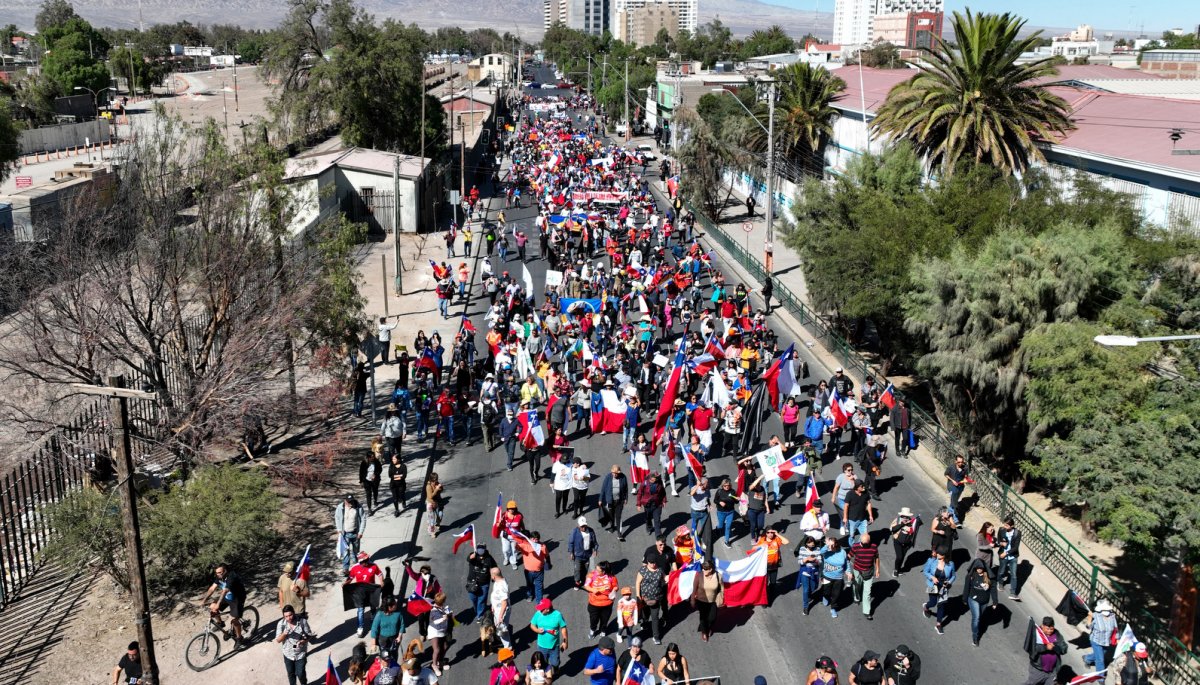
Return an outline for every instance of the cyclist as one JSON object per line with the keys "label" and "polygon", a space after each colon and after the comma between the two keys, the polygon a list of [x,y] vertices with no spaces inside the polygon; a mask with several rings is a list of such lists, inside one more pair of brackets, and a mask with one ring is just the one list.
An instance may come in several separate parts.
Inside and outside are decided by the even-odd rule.
{"label": "cyclist", "polygon": [[224,626],[219,617],[222,606],[228,607],[235,643],[241,646],[243,642],[242,627],[240,619],[246,596],[246,588],[237,573],[230,570],[227,564],[223,563],[216,566],[214,572],[215,580],[206,593],[200,604],[205,603],[214,593],[218,593],[217,599],[210,606],[210,611],[217,622],[217,626]]}

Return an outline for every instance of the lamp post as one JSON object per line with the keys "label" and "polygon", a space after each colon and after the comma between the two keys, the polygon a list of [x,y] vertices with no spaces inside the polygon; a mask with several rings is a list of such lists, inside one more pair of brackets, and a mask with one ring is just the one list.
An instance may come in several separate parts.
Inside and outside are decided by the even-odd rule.
{"label": "lamp post", "polygon": [[722,88],[712,89],[717,93],[723,92],[733,96],[736,102],[749,114],[751,118],[767,135],[768,151],[767,149],[766,188],[767,200],[765,210],[766,232],[766,244],[773,247],[765,249],[764,262],[765,274],[768,278],[772,275],[773,265],[773,251],[774,185],[773,181],[774,171],[774,141],[775,83],[772,79],[769,83],[768,100],[768,124],[765,128],[758,119],[733,92]]}

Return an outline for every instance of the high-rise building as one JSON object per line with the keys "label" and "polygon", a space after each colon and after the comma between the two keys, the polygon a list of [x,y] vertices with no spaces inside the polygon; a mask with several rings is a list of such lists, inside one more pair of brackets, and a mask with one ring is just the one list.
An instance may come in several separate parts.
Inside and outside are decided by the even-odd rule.
{"label": "high-rise building", "polygon": [[614,38],[637,47],[654,43],[660,30],[665,30],[673,39],[679,35],[679,16],[676,10],[663,0],[651,0],[640,7],[619,9],[615,13],[613,24]]}
{"label": "high-rise building", "polygon": [[843,46],[862,45],[869,43],[872,36],[872,21],[877,0],[837,0],[835,5],[832,42]]}
{"label": "high-rise building", "polygon": [[905,12],[901,13],[879,14],[873,18],[872,42],[887,42],[899,47],[910,48],[932,48],[935,37],[941,37],[944,14],[940,12]]}
{"label": "high-rise building", "polygon": [[[698,27],[698,0],[612,0],[613,18],[612,22],[614,37],[623,30],[620,26],[621,19],[618,14],[624,13],[624,20],[628,27],[632,21],[632,11],[649,5],[664,4],[676,14],[678,31],[686,31],[694,35]],[[655,14],[662,14],[661,7]]]}
{"label": "high-rise building", "polygon": [[559,0],[565,4],[566,21],[564,23],[570,28],[582,31],[590,35],[600,36],[606,31],[611,31],[610,19],[613,15],[610,0]]}
{"label": "high-rise building", "polygon": [[874,14],[890,14],[904,12],[944,12],[944,0],[878,0],[874,10]]}
{"label": "high-rise building", "polygon": [[567,25],[567,0],[544,0],[544,29],[548,29],[553,25],[557,23]]}

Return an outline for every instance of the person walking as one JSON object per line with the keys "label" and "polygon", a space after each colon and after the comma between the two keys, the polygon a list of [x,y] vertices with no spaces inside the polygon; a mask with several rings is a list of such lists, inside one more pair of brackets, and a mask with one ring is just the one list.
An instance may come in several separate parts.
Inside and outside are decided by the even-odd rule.
{"label": "person walking", "polygon": [[587,495],[591,479],[591,473],[580,457],[576,456],[572,461],[571,471],[572,503],[573,515],[578,518],[582,517],[586,510]]}
{"label": "person walking", "polygon": [[658,536],[662,535],[661,512],[666,500],[665,487],[661,484],[658,472],[652,472],[647,479],[639,485],[636,500],[638,511],[645,513],[645,527],[646,533]]}
{"label": "person walking", "polygon": [[884,685],[884,670],[878,653],[868,649],[860,659],[849,668],[848,685]]}
{"label": "person walking", "polygon": [[560,654],[568,650],[568,629],[565,620],[560,612],[554,608],[550,599],[544,598],[537,602],[536,611],[530,622],[530,627],[537,637],[536,644],[538,651],[542,652],[549,666],[548,677],[552,680],[557,677],[560,663]]}
{"label": "person walking", "polygon": [[520,423],[516,418],[515,411],[510,408],[505,411],[505,417],[501,420],[499,430],[499,438],[504,446],[506,453],[506,469],[512,472],[516,448],[519,441],[520,427]]}
{"label": "person walking", "polygon": [[351,565],[351,561],[357,557],[360,549],[359,545],[366,528],[367,517],[362,507],[352,495],[348,493],[335,509],[334,515],[335,523],[335,528],[339,536],[338,553],[343,565],[343,571],[348,575]]}
{"label": "person walking", "polygon": [[923,570],[927,586],[927,600],[923,608],[923,612],[926,617],[935,616],[935,629],[939,635],[944,634],[943,625],[946,613],[946,601],[949,596],[950,589],[955,579],[955,566],[941,550],[935,550],[925,564]]}
{"label": "person walking", "polygon": [[283,657],[285,670],[289,685],[307,685],[308,681],[306,672],[307,644],[316,637],[305,618],[298,616],[292,605],[285,605],[282,609],[282,617],[277,624],[275,640],[280,646]]}
{"label": "person walking", "polygon": [[682,655],[677,643],[672,642],[667,645],[664,655],[660,660],[657,666],[658,674],[663,685],[686,685],[690,680],[688,659]]}
{"label": "person walking", "polygon": [[295,575],[295,562],[289,561],[284,564],[280,577],[277,582],[278,600],[281,611],[284,607],[291,606],[299,617],[306,618],[306,600],[311,593],[306,580]]}
{"label": "person walking", "polygon": [[873,620],[872,607],[872,590],[874,582],[880,575],[880,558],[878,546],[873,543],[870,534],[864,532],[856,543],[851,545],[849,552],[852,562],[852,586],[855,602],[860,603],[864,617],[868,620]]}
{"label": "person walking", "polygon": [[380,317],[377,329],[377,339],[380,347],[381,365],[389,365],[388,357],[391,345],[391,333],[400,323],[387,325],[387,317]]}
{"label": "person walking", "polygon": [[865,480],[860,479],[855,481],[853,490],[846,495],[842,511],[845,528],[851,540],[856,540],[862,535],[867,533],[869,524],[874,523],[875,515]]}
{"label": "person walking", "polygon": [[836,538],[830,537],[826,541],[826,548],[822,553],[822,604],[830,607],[831,617],[837,618],[838,614],[837,609],[840,599],[845,587],[845,583],[850,577],[850,567],[847,553],[840,546]]}
{"label": "person walking", "polygon": [[889,427],[893,435],[896,454],[903,456],[907,456],[910,450],[910,443],[908,437],[908,433],[910,429],[910,416],[907,401],[900,397],[889,411]]}
{"label": "person walking", "polygon": [[359,466],[359,481],[364,490],[366,504],[365,508],[369,517],[378,506],[378,494],[383,468],[378,456],[372,451],[365,454]]}
{"label": "person walking", "polygon": [[497,567],[497,563],[484,544],[479,544],[473,549],[468,557],[468,568],[467,581],[465,586],[475,614],[474,622],[478,624],[483,622],[489,604],[491,569]]}
{"label": "person walking", "polygon": [[840,685],[837,670],[837,664],[829,656],[820,656],[816,661],[813,669],[806,678],[805,685]]}
{"label": "person walking", "polygon": [[357,637],[361,638],[366,634],[368,627],[364,620],[366,611],[369,607],[374,611],[370,593],[362,586],[382,585],[383,574],[379,566],[374,563],[367,552],[363,551],[357,554],[357,563],[351,568],[343,585],[357,585],[353,590],[353,595],[357,621]]}
{"label": "person walking", "polygon": [[602,637],[606,635],[612,615],[613,605],[616,600],[619,586],[617,579],[611,572],[607,561],[600,561],[592,572],[588,575],[583,587],[588,594],[589,639],[593,639],[598,635]]}
{"label": "person walking", "polygon": [[376,648],[380,654],[392,657],[398,656],[396,652],[398,648],[398,638],[406,629],[403,613],[399,607],[399,599],[395,597],[389,597],[383,603],[381,611],[376,612],[369,632],[371,639],[371,646]]}
{"label": "person walking", "polygon": [[799,562],[800,566],[796,582],[796,588],[801,590],[802,606],[802,614],[807,616],[811,607],[811,602],[819,590],[822,576],[823,560],[822,550],[818,543],[819,536],[806,535],[794,553]]}
{"label": "person walking", "polygon": [[953,464],[946,468],[944,474],[947,484],[947,491],[949,499],[948,507],[950,514],[956,525],[960,523],[958,511],[959,501],[966,484],[970,482],[969,473],[963,455],[957,455]]}
{"label": "person walking", "polygon": [[777,581],[779,569],[781,565],[781,549],[789,544],[789,540],[783,536],[773,527],[768,527],[751,548],[750,553],[759,548],[767,549],[767,568],[769,588],[774,587]]}
{"label": "person walking", "polygon": [[723,543],[726,548],[730,548],[732,527],[737,512],[738,498],[732,487],[732,482],[727,476],[716,490],[713,496],[717,527],[723,533]]}
{"label": "person walking", "polygon": [[598,556],[598,540],[594,530],[587,523],[586,517],[580,516],[576,522],[577,527],[570,534],[567,545],[569,557],[572,562],[574,585],[576,590],[582,590],[592,562]]}
{"label": "person walking", "polygon": [[[524,264],[526,261],[526,249],[528,238],[522,229],[516,229],[514,233],[517,248],[520,261]],[[531,293],[526,295],[532,295]]]}
{"label": "person walking", "polygon": [[[414,582],[413,591],[417,596],[428,599],[441,592],[443,589],[438,578],[432,574],[432,567],[428,564],[423,564],[416,572],[412,568],[411,559],[406,559],[403,563],[408,578]],[[425,635],[430,617],[429,612],[424,612],[418,618],[418,635]]]}
{"label": "person walking", "polygon": [[720,608],[724,606],[724,592],[720,577],[711,561],[706,558],[701,564],[701,572],[694,575],[694,584],[690,602],[692,607],[697,610],[699,622],[698,628],[702,640],[706,642],[710,639],[717,616]]}
{"label": "person walking", "polygon": [[642,640],[638,637],[633,637],[630,641],[628,649],[617,658],[617,682],[624,684],[630,682],[641,682],[644,678],[636,676],[636,672],[644,671],[647,675],[654,675],[653,661],[649,654],[643,649]]}
{"label": "person walking", "polygon": [[601,487],[599,498],[601,511],[601,525],[606,517],[609,522],[607,529],[617,534],[618,540],[625,541],[623,523],[623,509],[628,500],[629,494],[629,482],[619,466],[614,464],[610,469],[610,473],[606,475]]}
{"label": "person walking", "polygon": [[1055,623],[1053,617],[1047,616],[1041,620],[1041,626],[1035,626],[1031,617],[1023,647],[1029,658],[1028,677],[1023,685],[1053,685],[1057,682],[1056,673],[1068,648],[1066,638],[1055,629]]}
{"label": "person walking", "polygon": [[661,641],[664,604],[666,591],[666,578],[663,570],[659,568],[657,560],[649,557],[638,572],[635,584],[635,592],[645,610],[643,617],[643,626],[647,618],[650,620],[652,636],[655,644],[660,645]]}
{"label": "person walking", "polygon": [[1111,602],[1103,598],[1097,601],[1094,611],[1089,614],[1086,622],[1089,628],[1089,638],[1092,654],[1083,656],[1083,662],[1098,671],[1105,669],[1108,662],[1107,654],[1116,641],[1118,630],[1117,620]]}
{"label": "person walking", "polygon": [[569,498],[571,494],[573,481],[572,476],[572,467],[566,454],[559,454],[559,459],[553,460],[551,468],[551,480],[550,487],[554,493],[555,509],[555,519],[567,514],[570,508]]}
{"label": "person walking", "polygon": [[443,496],[444,486],[440,482],[438,472],[431,472],[425,484],[426,514],[429,535],[435,539],[440,531],[444,509],[444,500]]}
{"label": "person walking", "polygon": [[402,508],[406,507],[406,489],[407,467],[403,462],[402,456],[398,453],[394,453],[391,458],[391,462],[388,469],[389,488],[394,509],[394,517],[399,518]]}
{"label": "person walking", "polygon": [[998,551],[999,561],[998,584],[1003,585],[1008,578],[1010,583],[1009,600],[1020,601],[1019,592],[1019,576],[1018,572],[1021,548],[1022,533],[1015,525],[1015,521],[1012,516],[1007,516],[1003,522],[1003,526],[996,540]]}
{"label": "person walking", "polygon": [[[994,608],[998,605],[996,585],[991,573],[991,567],[977,557],[971,563],[966,575],[963,593],[971,615],[972,642],[975,647],[979,646],[981,633],[982,613],[988,608]],[[1115,630],[1115,619],[1113,623]]]}
{"label": "person walking", "polygon": [[1150,660],[1147,647],[1144,643],[1138,642],[1131,648],[1115,658],[1109,667],[1105,681],[1105,685],[1148,685],[1150,677],[1155,674],[1156,670]]}
{"label": "person walking", "polygon": [[921,674],[921,661],[919,656],[906,645],[902,644],[887,653],[883,662],[885,674],[889,680],[887,685],[916,685]]}
{"label": "person walking", "polygon": [[[616,672],[615,645],[613,639],[602,636],[597,645],[589,655],[583,670],[583,675],[588,676],[590,685],[613,685],[616,681]],[[543,685],[540,683],[534,683],[532,679],[528,679],[526,685]]]}
{"label": "person walking", "polygon": [[545,571],[553,567],[549,556],[548,547],[541,542],[541,537],[539,531],[530,531],[527,539],[517,538],[516,543],[522,557],[527,593],[535,605],[540,603],[543,597],[545,575]]}
{"label": "person walking", "polygon": [[431,668],[436,676],[442,676],[442,670],[451,668],[445,655],[448,644],[448,637],[452,628],[453,612],[445,603],[447,598],[444,592],[438,592],[433,596],[430,609],[428,613],[429,619],[425,637],[430,641],[432,649]]}
{"label": "person walking", "polygon": [[511,624],[510,619],[511,608],[509,586],[501,571],[498,566],[490,569],[490,581],[488,598],[493,622],[496,629],[496,634],[505,648],[512,648]]}

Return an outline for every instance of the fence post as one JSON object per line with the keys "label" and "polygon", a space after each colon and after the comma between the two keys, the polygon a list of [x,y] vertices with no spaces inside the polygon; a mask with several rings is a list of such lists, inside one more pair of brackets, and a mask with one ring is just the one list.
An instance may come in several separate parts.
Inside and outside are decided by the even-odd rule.
{"label": "fence post", "polygon": [[1095,606],[1095,602],[1097,601],[1097,593],[1099,569],[1097,565],[1093,563],[1091,566],[1091,574],[1089,590],[1089,606]]}
{"label": "fence post", "polygon": [[1002,487],[1001,496],[1001,500],[999,509],[1000,519],[1002,522],[1008,517],[1008,496],[1010,487],[1006,480],[1000,479]]}

